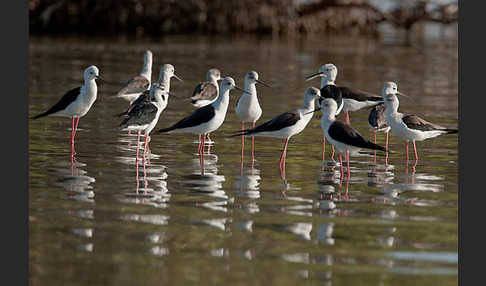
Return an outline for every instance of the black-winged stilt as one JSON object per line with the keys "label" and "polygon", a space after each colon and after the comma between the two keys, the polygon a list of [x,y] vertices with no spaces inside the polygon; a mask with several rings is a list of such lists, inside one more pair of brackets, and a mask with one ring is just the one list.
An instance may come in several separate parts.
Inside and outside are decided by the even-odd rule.
{"label": "black-winged stilt", "polygon": [[247,92],[235,85],[234,80],[230,77],[225,77],[222,81],[220,87],[220,92],[216,100],[210,104],[197,109],[188,116],[179,121],[170,127],[158,130],[159,133],[173,132],[192,133],[199,135],[199,145],[198,152],[203,159],[204,151],[204,143],[206,135],[216,130],[221,126],[225,119],[229,102],[229,90],[236,89],[243,92]]}
{"label": "black-winged stilt", "polygon": [[138,132],[137,140],[136,163],[138,169],[138,157],[140,136],[142,131],[144,132],[145,140],[143,155],[143,164],[145,164],[145,155],[147,150],[149,135],[157,123],[161,113],[167,106],[169,97],[169,93],[158,83],[155,83],[151,86],[149,98],[154,98],[154,101],[146,101],[134,106],[126,116],[126,117],[119,126],[124,129]]}
{"label": "black-winged stilt", "polygon": [[385,151],[384,147],[375,144],[364,138],[357,130],[346,123],[336,120],[335,116],[337,108],[337,105],[335,101],[331,99],[324,99],[321,103],[321,108],[323,115],[321,119],[321,127],[330,143],[335,146],[335,147],[339,153],[339,157],[341,168],[341,176],[343,175],[342,154],[346,154],[347,168],[348,179],[350,175],[349,158],[350,154],[355,154],[360,150],[364,148],[368,149]]}
{"label": "black-winged stilt", "polygon": [[74,140],[80,117],[85,116],[97,98],[97,88],[96,79],[101,79],[99,75],[99,69],[95,66],[90,66],[84,70],[84,85],[70,90],[64,94],[62,98],[58,102],[45,112],[35,116],[31,119],[37,119],[46,116],[51,116],[72,117],[71,154],[72,158],[76,153],[74,147]]}
{"label": "black-winged stilt", "polygon": [[[243,93],[240,97],[237,102],[235,111],[237,115],[241,121],[241,129],[243,132],[245,122],[252,124],[250,128],[255,128],[255,123],[260,117],[262,113],[262,110],[259,104],[256,89],[256,83],[259,83],[265,86],[269,87],[267,84],[259,80],[259,74],[255,71],[251,71],[246,74],[245,79],[245,90],[248,93]],[[243,159],[244,145],[244,136],[242,136],[241,141],[241,156]],[[252,135],[252,162],[254,162],[254,138]]]}
{"label": "black-winged stilt", "polygon": [[284,144],[283,151],[279,161],[280,171],[285,170],[286,155],[288,142],[291,137],[303,131],[312,118],[315,106],[314,102],[316,98],[319,98],[320,94],[319,88],[309,87],[306,91],[304,97],[304,106],[288,112],[283,113],[266,122],[259,125],[251,129],[241,131],[232,136],[238,136],[242,135],[251,136],[265,136],[285,139]]}
{"label": "black-winged stilt", "polygon": [[[384,132],[386,137],[385,146],[385,148],[388,152],[388,143],[390,127],[386,121],[386,114],[385,112],[386,106],[384,102],[382,102],[371,109],[368,119],[368,124],[372,131],[374,135],[374,142],[376,145],[376,133],[379,132]],[[375,163],[376,161],[376,150],[375,152]]]}
{"label": "black-winged stilt", "polygon": [[414,168],[418,161],[418,156],[415,141],[422,141],[427,139],[436,137],[443,134],[451,134],[458,133],[458,129],[449,129],[427,121],[413,114],[407,115],[398,112],[399,102],[397,95],[405,95],[397,90],[397,85],[393,82],[386,82],[383,88],[382,93],[385,100],[386,108],[386,118],[387,122],[391,128],[391,132],[398,137],[405,141],[406,153],[406,160],[408,165],[408,145],[409,141],[412,141],[415,155],[415,161]]}
{"label": "black-winged stilt", "polygon": [[140,74],[134,77],[124,84],[117,94],[116,97],[122,98],[128,101],[130,104],[142,94],[146,90],[150,89],[152,69],[152,52],[148,49],[144,54],[144,63],[143,68]]}
{"label": "black-winged stilt", "polygon": [[206,82],[200,82],[195,88],[191,97],[191,101],[192,105],[199,108],[209,104],[216,100],[218,96],[219,90],[219,86],[217,81],[222,79],[220,70],[215,68],[211,68],[206,74]]}
{"label": "black-winged stilt", "polygon": [[[346,123],[350,124],[349,115],[349,111],[356,111],[366,107],[370,107],[376,105],[383,100],[381,96],[360,90],[343,86],[338,86],[338,88],[341,92],[341,94],[343,101],[343,105],[342,109],[345,113],[346,117]],[[318,72],[314,74],[307,77],[307,81],[317,77],[323,77],[321,81],[321,89],[327,85],[335,85],[335,81],[337,76],[338,71],[336,66],[332,64],[327,64],[320,67]],[[338,114],[341,108],[338,101]]]}

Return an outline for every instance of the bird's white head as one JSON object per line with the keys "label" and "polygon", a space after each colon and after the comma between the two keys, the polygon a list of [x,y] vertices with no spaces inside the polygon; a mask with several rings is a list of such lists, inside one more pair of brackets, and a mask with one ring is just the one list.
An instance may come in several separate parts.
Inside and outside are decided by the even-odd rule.
{"label": "bird's white head", "polygon": [[332,82],[336,81],[337,73],[338,71],[336,66],[331,63],[327,63],[329,64],[322,65],[319,69],[317,73],[310,75],[306,77],[306,81],[308,81],[318,77],[324,77],[327,81]]}
{"label": "bird's white head", "polygon": [[222,81],[220,87],[221,93],[223,94],[227,91],[234,89],[238,90],[244,93],[246,93],[251,95],[250,93],[236,86],[235,83],[234,79],[230,77],[224,77]]}
{"label": "bird's white head", "polygon": [[206,75],[206,80],[212,82],[217,81],[222,79],[220,70],[215,68],[210,68],[212,69],[209,69]]}
{"label": "bird's white head", "polygon": [[335,116],[337,109],[338,108],[337,103],[334,99],[330,98],[326,98],[322,100],[320,104],[321,108],[323,114],[330,116]]}
{"label": "bird's white head", "polygon": [[305,93],[305,97],[309,97],[308,98],[313,100],[320,97],[321,93],[320,94],[320,90],[314,87],[308,87]]}
{"label": "bird's white head", "polygon": [[384,85],[382,92],[382,95],[384,99],[388,94],[392,94],[394,95],[398,93],[398,91],[397,84],[393,82],[386,82]]}
{"label": "bird's white head", "polygon": [[257,72],[255,71],[249,71],[245,76],[245,88],[248,89],[250,85],[258,83],[263,85],[267,87],[271,87],[269,85],[259,80],[259,76]]}
{"label": "bird's white head", "polygon": [[397,95],[401,94],[397,89],[397,84],[393,82],[386,82],[384,85],[382,92],[382,95],[385,102],[387,112],[396,112],[398,109],[399,105],[399,101]]}
{"label": "bird's white head", "polygon": [[87,81],[88,81],[99,78],[99,70],[96,66],[92,65],[94,66],[89,66],[89,67],[85,69],[84,74],[84,80]]}
{"label": "bird's white head", "polygon": [[251,84],[253,84],[257,82],[258,78],[259,77],[257,72],[255,71],[249,71],[245,76],[245,85],[246,83]]}
{"label": "bird's white head", "polygon": [[158,82],[161,83],[165,77],[165,79],[171,79],[169,78],[173,77],[182,82],[183,80],[176,75],[174,66],[170,64],[163,64],[160,70],[159,78]]}

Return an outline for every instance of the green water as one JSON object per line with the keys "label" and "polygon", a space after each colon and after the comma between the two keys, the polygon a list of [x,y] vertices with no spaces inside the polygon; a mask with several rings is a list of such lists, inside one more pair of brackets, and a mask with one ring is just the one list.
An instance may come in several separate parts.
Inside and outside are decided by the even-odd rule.
{"label": "green water", "polygon": [[[29,244],[31,285],[299,285],[457,285],[458,217],[458,135],[446,135],[417,144],[420,158],[415,172],[405,165],[403,143],[391,134],[389,166],[384,166],[384,154],[378,154],[376,165],[370,151],[351,158],[351,179],[340,181],[339,169],[330,160],[330,149],[327,145],[326,161],[321,162],[322,134],[318,113],[304,131],[290,140],[287,157],[286,182],[282,178],[277,162],[284,142],[276,139],[256,137],[256,164],[250,168],[250,141],[246,141],[244,164],[240,165],[240,138],[228,138],[240,125],[234,111],[239,93],[232,92],[226,122],[211,136],[215,143],[206,159],[203,176],[197,154],[197,136],[185,134],[153,135],[150,144],[152,150],[151,165],[139,170],[138,191],[134,163],[136,138],[116,129],[120,121],[112,115],[126,108],[127,102],[110,98],[124,82],[141,71],[143,50],[150,49],[154,54],[153,81],[163,63],[172,63],[184,83],[172,81],[171,90],[178,97],[171,97],[156,129],[169,126],[193,110],[189,98],[195,85],[204,78],[207,68],[218,67],[225,76],[232,76],[241,87],[246,71],[255,70],[272,88],[256,87],[263,112],[261,123],[280,113],[302,105],[304,91],[310,85],[318,87],[319,81],[304,82],[305,76],[315,72],[321,64],[332,62],[339,68],[337,83],[379,93],[385,81],[396,81],[401,91],[412,96],[414,101],[401,100],[400,111],[417,114],[430,121],[453,128],[457,127],[458,87],[457,39],[432,39],[407,47],[392,39],[324,37],[319,39],[279,40],[238,37],[233,38],[175,37],[156,40],[124,39],[30,38],[29,108],[31,116],[47,109],[67,90],[81,84],[83,68],[93,64],[99,66],[101,75],[108,83],[100,83],[98,98],[90,112],[80,120],[76,141],[77,163],[71,165],[69,151],[70,119],[52,117],[30,121]],[[368,110],[351,113],[351,122],[366,138],[372,138],[367,125]],[[336,209],[324,209],[331,188]],[[384,134],[378,134],[378,144],[384,144]]]}

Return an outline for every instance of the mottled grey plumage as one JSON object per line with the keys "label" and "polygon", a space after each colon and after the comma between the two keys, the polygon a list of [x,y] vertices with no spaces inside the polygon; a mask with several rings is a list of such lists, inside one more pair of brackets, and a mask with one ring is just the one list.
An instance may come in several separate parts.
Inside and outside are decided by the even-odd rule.
{"label": "mottled grey plumage", "polygon": [[123,86],[117,94],[117,96],[122,96],[126,94],[132,94],[141,93],[148,89],[150,85],[150,81],[146,78],[144,76],[138,75],[123,85]]}
{"label": "mottled grey plumage", "polygon": [[218,95],[218,88],[214,83],[207,81],[206,82],[202,82],[197,85],[191,97],[191,102],[192,104],[196,104],[198,100],[206,100],[211,101],[217,97]]}
{"label": "mottled grey plumage", "polygon": [[158,108],[155,105],[155,104],[149,101],[145,101],[137,105],[134,105],[120,125],[123,128],[134,125],[141,126],[149,124],[153,121],[156,116]]}
{"label": "mottled grey plumage", "polygon": [[382,131],[388,128],[389,128],[389,126],[386,121],[386,112],[385,114],[386,107],[383,101],[377,105],[373,107],[369,115],[368,121],[369,125],[375,132],[378,131]]}

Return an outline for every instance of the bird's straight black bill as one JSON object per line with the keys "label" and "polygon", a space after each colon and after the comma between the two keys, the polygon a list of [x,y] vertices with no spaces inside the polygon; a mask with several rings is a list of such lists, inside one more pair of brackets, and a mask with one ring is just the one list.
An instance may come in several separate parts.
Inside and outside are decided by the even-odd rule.
{"label": "bird's straight black bill", "polygon": [[243,93],[245,93],[251,95],[251,93],[244,90],[236,86],[234,86],[235,89]]}
{"label": "bird's straight black bill", "polygon": [[258,80],[256,80],[256,82],[261,84],[269,88],[273,88],[271,86],[267,84],[262,81]]}
{"label": "bird's straight black bill", "polygon": [[305,80],[308,81],[320,76],[323,75],[323,72],[319,72],[312,74],[306,77]]}
{"label": "bird's straight black bill", "polygon": [[308,112],[303,115],[305,115],[316,112],[317,111],[321,110],[320,106],[319,108],[316,109],[312,111]]}
{"label": "bird's straight black bill", "polygon": [[173,77],[180,81],[180,82],[184,82],[181,78],[174,74]]}

